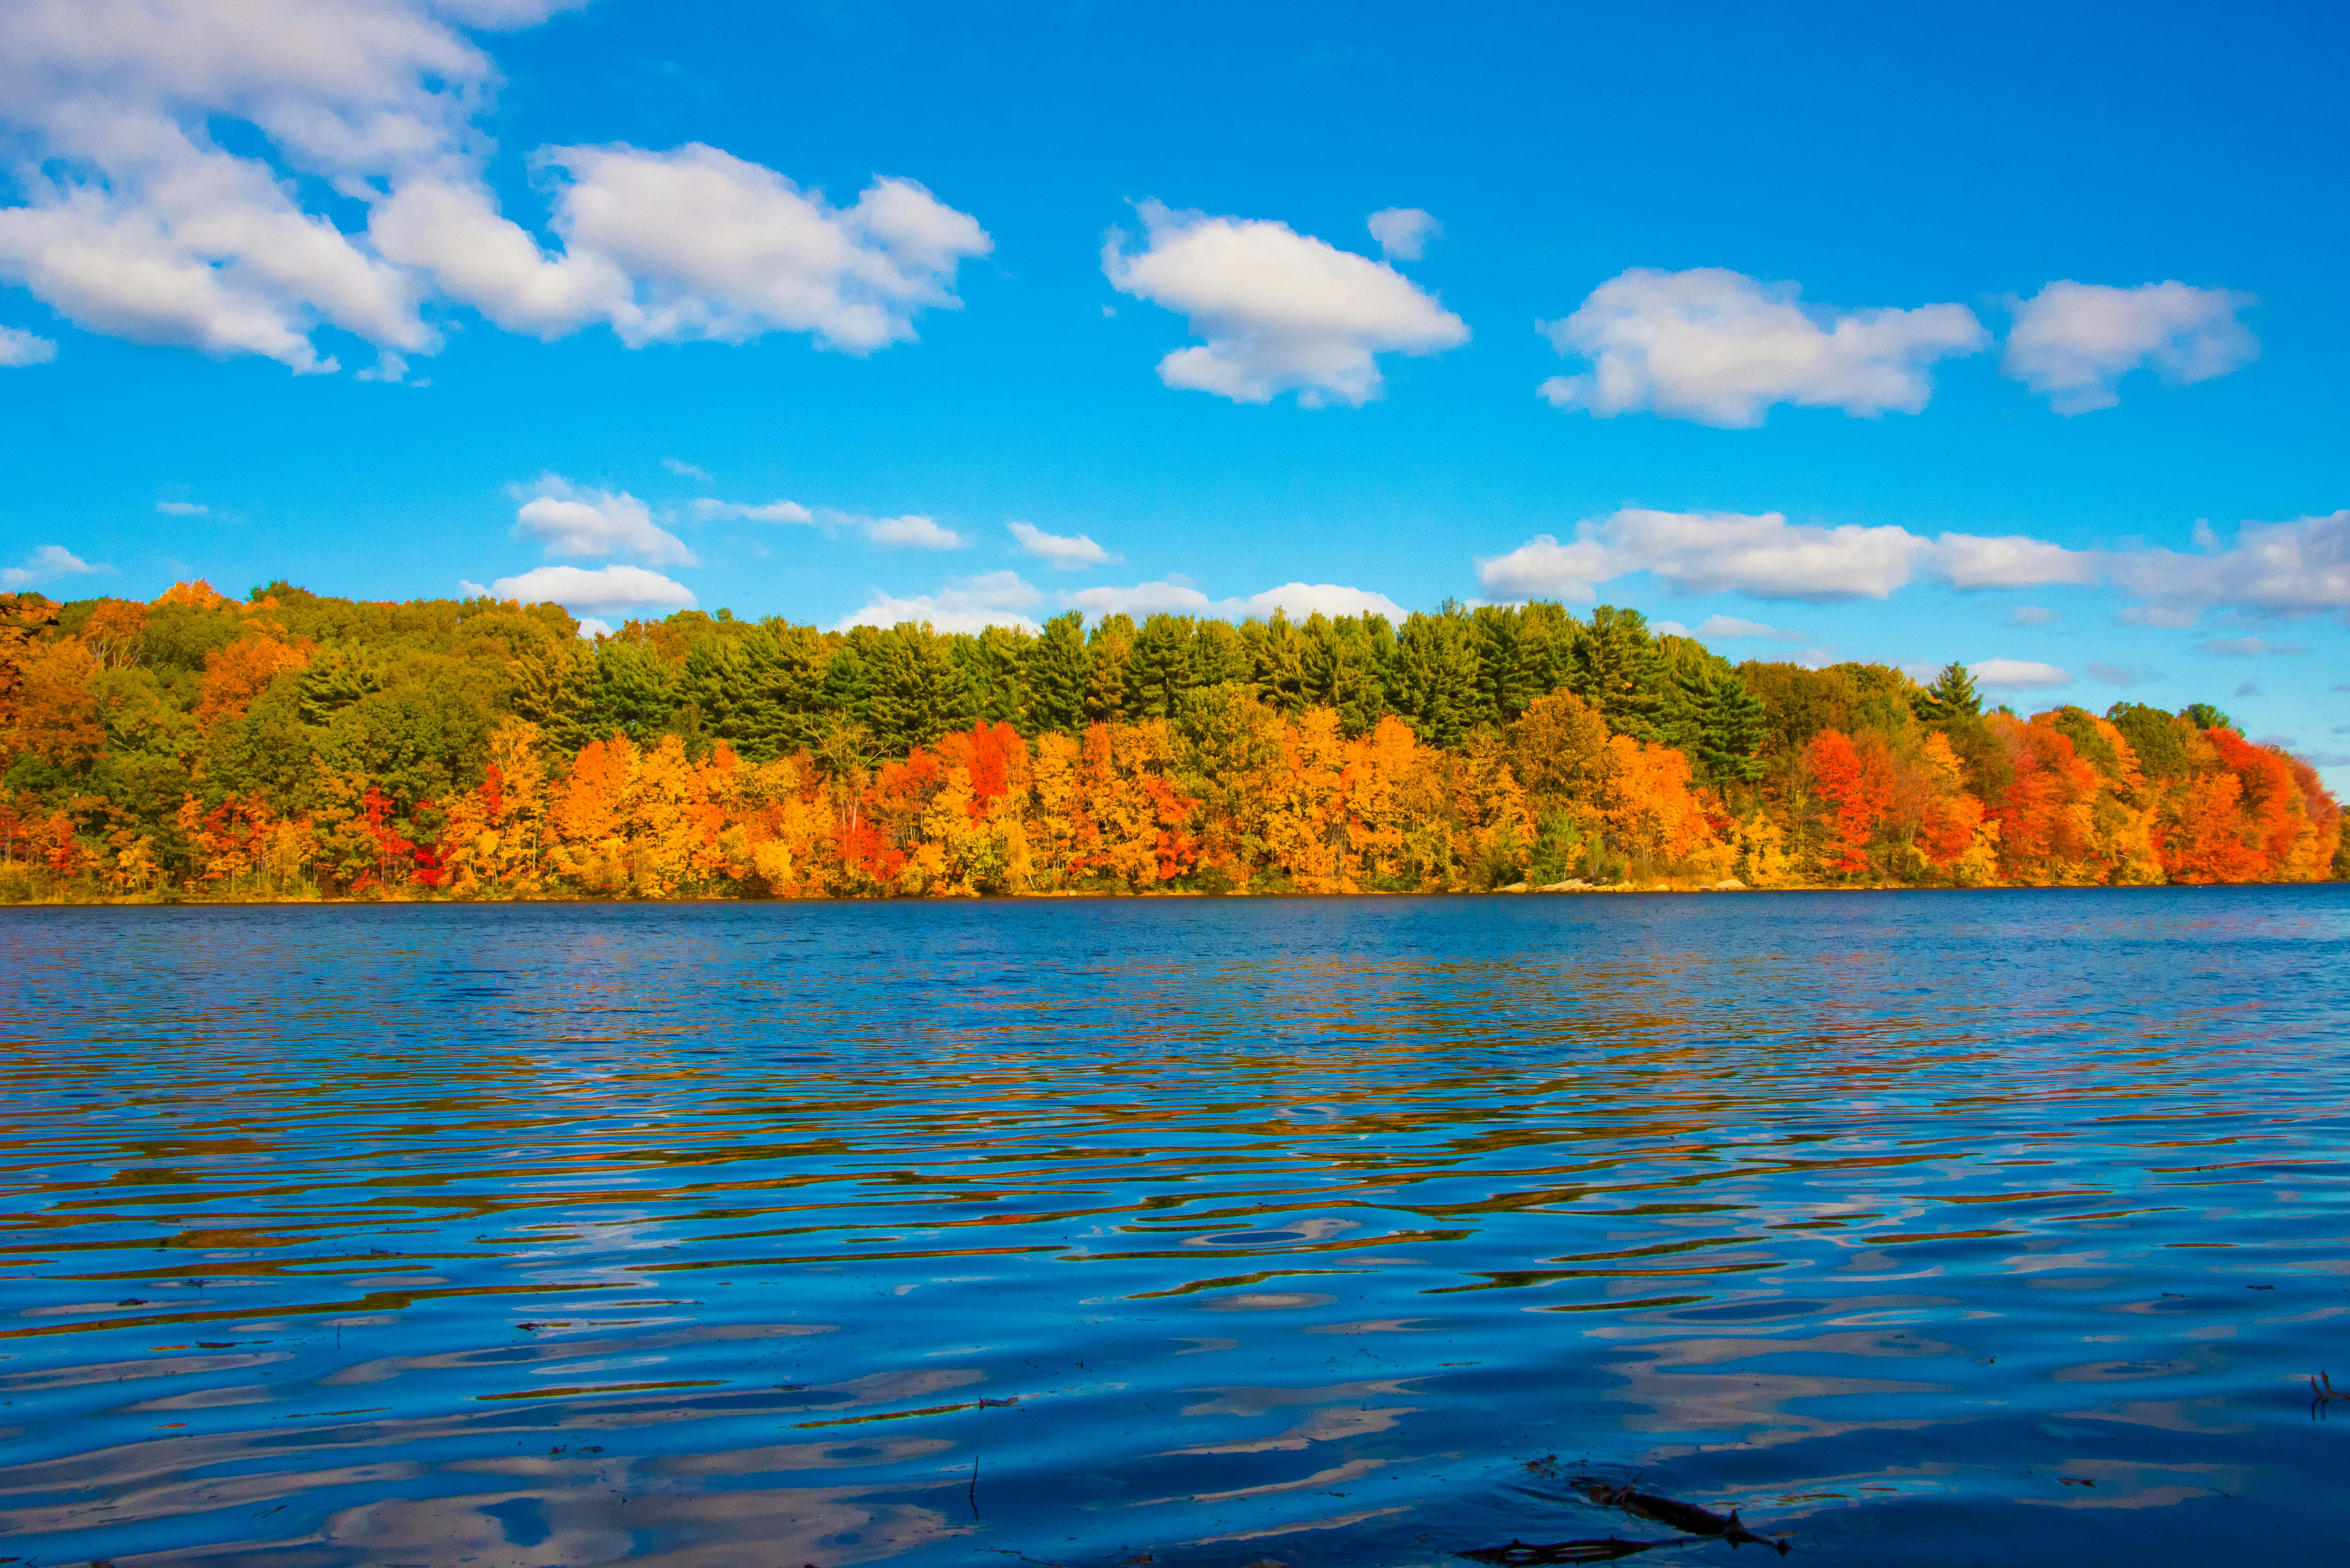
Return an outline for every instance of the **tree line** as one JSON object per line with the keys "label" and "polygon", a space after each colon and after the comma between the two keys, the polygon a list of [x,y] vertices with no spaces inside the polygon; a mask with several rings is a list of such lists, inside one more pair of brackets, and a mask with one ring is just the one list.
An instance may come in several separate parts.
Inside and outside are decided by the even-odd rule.
{"label": "tree line", "polygon": [[589,640],[561,607],[481,599],[374,603],[320,597],[278,581],[234,601],[201,584],[180,584],[153,602],[0,595],[0,898],[373,896],[801,896],[1126,889],[1350,891],[1583,885],[1923,886],[2321,879],[2344,874],[2339,809],[2305,763],[2249,742],[2215,709],[1989,711],[1959,665],[1923,686],[1890,666],[1731,662],[1612,606],[1579,617],[1553,603],[1331,618],[1055,617],[1040,628],[945,634],[918,624],[837,631],[688,610]]}

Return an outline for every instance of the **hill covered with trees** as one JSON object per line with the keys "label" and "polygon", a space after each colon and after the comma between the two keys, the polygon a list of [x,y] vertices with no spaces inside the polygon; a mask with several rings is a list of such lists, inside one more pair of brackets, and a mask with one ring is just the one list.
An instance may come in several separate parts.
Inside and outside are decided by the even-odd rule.
{"label": "hill covered with trees", "polygon": [[816,896],[1135,890],[1262,891],[1477,890],[1523,886],[1988,886],[2320,880],[2345,874],[2338,806],[2305,763],[2247,740],[2213,708],[1987,712],[1960,666],[1924,687],[1886,665],[1735,664],[1609,606],[1580,618],[1552,603],[1297,621],[1056,617],[1041,630],[941,634],[920,625],[837,631],[689,610],[588,642],[560,607],[482,600],[373,603],[324,597],[277,582],[239,601],[183,583],[153,602],[0,596],[0,899]]}

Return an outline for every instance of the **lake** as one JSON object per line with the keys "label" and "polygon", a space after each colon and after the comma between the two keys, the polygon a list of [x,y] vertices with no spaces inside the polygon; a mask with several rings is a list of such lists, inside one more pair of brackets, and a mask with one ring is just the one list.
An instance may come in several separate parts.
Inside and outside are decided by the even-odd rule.
{"label": "lake", "polygon": [[1553,898],[5,909],[0,924],[0,1563],[264,1565],[908,1564],[1440,1565],[1515,1542],[1660,1542],[1649,1563],[1754,1559],[1594,1499],[1594,1482],[1704,1506],[1817,1563],[2226,1563],[2350,1558],[2350,1398],[2314,1407],[2310,1376],[2350,1368],[2350,887]]}

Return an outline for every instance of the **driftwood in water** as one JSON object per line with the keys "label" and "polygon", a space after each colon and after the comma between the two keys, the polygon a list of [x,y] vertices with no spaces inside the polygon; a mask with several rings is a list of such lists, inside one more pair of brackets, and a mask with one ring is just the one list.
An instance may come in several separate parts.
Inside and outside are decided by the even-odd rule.
{"label": "driftwood in water", "polygon": [[1575,1541],[1542,1544],[1513,1541],[1507,1546],[1464,1552],[1457,1554],[1479,1563],[1499,1565],[1503,1568],[1540,1568],[1544,1565],[1597,1563],[1616,1560],[1678,1542],[1669,1541],[1642,1542],[1612,1538]]}
{"label": "driftwood in water", "polygon": [[1604,1506],[1618,1507],[1633,1516],[1664,1524],[1690,1535],[1720,1538],[1734,1546],[1749,1543],[1773,1548],[1783,1557],[1791,1549],[1786,1542],[1759,1536],[1743,1526],[1735,1509],[1725,1518],[1700,1506],[1638,1490],[1630,1485],[1617,1486],[1596,1480],[1586,1483],[1586,1493],[1592,1501]]}

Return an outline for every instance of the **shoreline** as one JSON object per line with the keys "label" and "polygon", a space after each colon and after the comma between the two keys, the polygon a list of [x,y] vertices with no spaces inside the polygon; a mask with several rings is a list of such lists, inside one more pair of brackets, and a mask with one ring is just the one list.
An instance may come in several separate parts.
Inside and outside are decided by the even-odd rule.
{"label": "shoreline", "polygon": [[2323,888],[2345,884],[2334,881],[1992,884],[1974,887],[1919,887],[1897,884],[1788,884],[1766,888],[1712,885],[1509,886],[1487,889],[1357,889],[1349,891],[1155,889],[1053,889],[990,894],[858,894],[819,896],[698,895],[667,898],[635,898],[581,895],[493,897],[399,896],[395,897],[297,896],[247,898],[120,896],[50,898],[0,901],[0,911],[76,909],[197,909],[576,906],[648,907],[683,905],[980,904],[1077,899],[1108,901],[1180,899],[1323,900],[1607,896],[1691,896],[1706,894],[1945,894],[2072,891],[2131,892],[2263,888]]}

